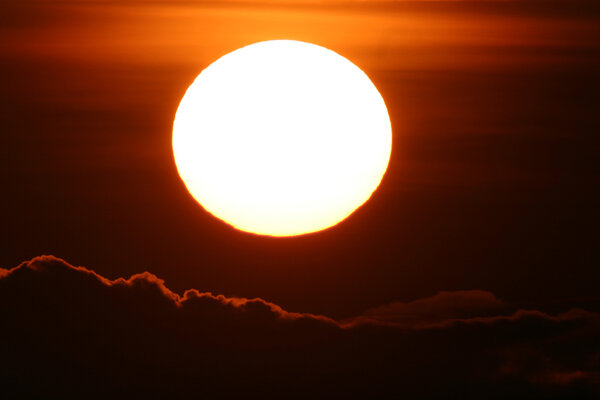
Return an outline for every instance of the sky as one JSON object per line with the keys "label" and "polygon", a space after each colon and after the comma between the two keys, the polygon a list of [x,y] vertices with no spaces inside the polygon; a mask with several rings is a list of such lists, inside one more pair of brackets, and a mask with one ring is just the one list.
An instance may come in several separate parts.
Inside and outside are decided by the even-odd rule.
{"label": "sky", "polygon": [[[7,0],[0,2],[1,199],[0,316],[7,328],[0,337],[10,360],[2,366],[2,384],[17,394],[69,393],[82,396],[117,389],[129,394],[168,392],[236,395],[250,393],[298,395],[340,393],[377,397],[390,390],[414,398],[431,398],[450,393],[467,397],[592,398],[600,393],[599,221],[600,179],[600,8],[593,2],[556,1],[448,2],[362,1],[313,2],[197,1]],[[171,147],[172,124],[179,101],[197,74],[222,55],[257,41],[285,38],[306,41],[330,48],[354,62],[371,78],[386,102],[393,128],[393,151],[386,175],[372,198],[342,223],[324,231],[294,238],[261,237],[235,230],[204,211],[188,193],[176,170]],[[33,381],[23,382],[23,371],[32,371]]]}

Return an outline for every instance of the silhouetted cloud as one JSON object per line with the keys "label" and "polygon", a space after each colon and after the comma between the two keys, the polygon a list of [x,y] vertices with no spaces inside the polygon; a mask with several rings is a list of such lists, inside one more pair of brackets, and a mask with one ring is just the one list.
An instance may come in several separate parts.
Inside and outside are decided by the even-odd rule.
{"label": "silhouetted cloud", "polygon": [[376,322],[399,326],[416,327],[428,326],[448,320],[463,319],[493,315],[508,311],[509,307],[490,292],[479,290],[471,290],[467,291],[441,292],[434,296],[427,298],[405,303],[397,302],[367,310],[363,315],[348,321],[350,323],[359,323]]}
{"label": "silhouetted cloud", "polygon": [[3,323],[0,338],[2,392],[10,396],[154,397],[187,395],[225,397],[259,395],[269,397],[344,396],[348,397],[393,395],[411,398],[468,397],[493,398],[592,398],[600,393],[600,314],[579,309],[553,315],[537,310],[520,310],[481,290],[443,292],[430,298],[378,307],[347,321],[335,321],[324,316],[290,312],[266,300],[227,297],[190,289],[181,295],[169,290],[164,281],[147,272],[112,281],[86,268],[75,267],[53,256],[41,256],[10,270],[0,270],[0,317]]}

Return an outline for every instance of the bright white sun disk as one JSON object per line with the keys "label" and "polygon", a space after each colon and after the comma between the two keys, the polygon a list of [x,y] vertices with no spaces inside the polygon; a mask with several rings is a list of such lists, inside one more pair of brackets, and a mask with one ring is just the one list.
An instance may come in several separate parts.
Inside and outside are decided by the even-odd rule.
{"label": "bright white sun disk", "polygon": [[277,40],[257,43],[237,50],[222,57],[205,69],[188,89],[178,108],[174,123],[173,146],[177,168],[190,193],[210,213],[241,230],[264,235],[289,236],[315,232],[337,224],[367,200],[378,186],[387,167],[391,150],[391,126],[385,103],[370,79],[350,61],[330,50],[308,43],[286,40]]}

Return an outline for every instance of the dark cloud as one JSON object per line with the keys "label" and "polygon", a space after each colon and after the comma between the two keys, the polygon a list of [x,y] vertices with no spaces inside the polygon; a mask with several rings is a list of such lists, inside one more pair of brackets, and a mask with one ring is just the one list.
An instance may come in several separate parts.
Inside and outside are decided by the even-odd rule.
{"label": "dark cloud", "polygon": [[0,317],[2,321],[0,379],[4,392],[10,396],[156,397],[187,394],[199,396],[290,397],[318,396],[379,397],[392,394],[412,399],[450,396],[494,398],[592,398],[598,394],[600,363],[600,315],[577,308],[554,316],[538,310],[515,310],[488,292],[478,290],[441,293],[430,298],[376,308],[352,320],[336,321],[323,316],[290,312],[262,299],[233,298],[190,290],[181,295],[170,291],[161,279],[147,272],[113,281],[85,268],[72,266],[52,256],[41,256],[10,270],[0,270]]}
{"label": "dark cloud", "polygon": [[441,292],[434,296],[427,298],[405,303],[397,302],[367,310],[362,316],[346,321],[350,323],[358,323],[377,322],[392,325],[411,327],[424,327],[451,320],[465,319],[493,315],[508,311],[510,307],[489,292],[480,290],[471,290],[467,291]]}

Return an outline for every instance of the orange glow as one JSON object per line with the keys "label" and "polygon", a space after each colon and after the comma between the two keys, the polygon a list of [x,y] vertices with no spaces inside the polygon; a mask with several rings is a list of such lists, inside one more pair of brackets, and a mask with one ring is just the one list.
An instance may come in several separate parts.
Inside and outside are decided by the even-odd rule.
{"label": "orange glow", "polygon": [[279,40],[257,43],[235,51],[221,58],[204,70],[189,88],[180,105],[174,122],[173,147],[178,170],[189,191],[202,206],[214,215],[241,230],[264,235],[291,236],[318,231],[337,224],[366,201],[377,187],[387,167],[391,150],[391,124],[384,101],[368,77],[351,62],[334,52],[319,46],[297,41]]}
{"label": "orange glow", "polygon": [[412,2],[403,5],[401,10],[386,8],[379,3],[360,2],[362,7],[278,7],[273,4],[265,4],[261,7],[248,7],[239,2],[212,2],[200,6],[175,2],[167,3],[138,2],[134,5],[87,1],[85,5],[58,2],[46,12],[64,16],[26,31],[11,31],[2,37],[0,48],[4,54],[16,53],[30,57],[44,57],[74,61],[171,65],[201,65],[243,45],[272,38],[288,38],[317,43],[340,51],[366,69],[403,70],[461,69],[467,67],[494,68],[552,61],[560,62],[550,56],[515,50],[538,46],[550,47],[563,45],[565,41],[576,39],[579,44],[592,44],[597,34],[597,24],[586,21],[562,21],[548,17],[532,18],[491,12],[479,5],[476,12],[469,2],[452,4],[449,13],[431,5]]}

